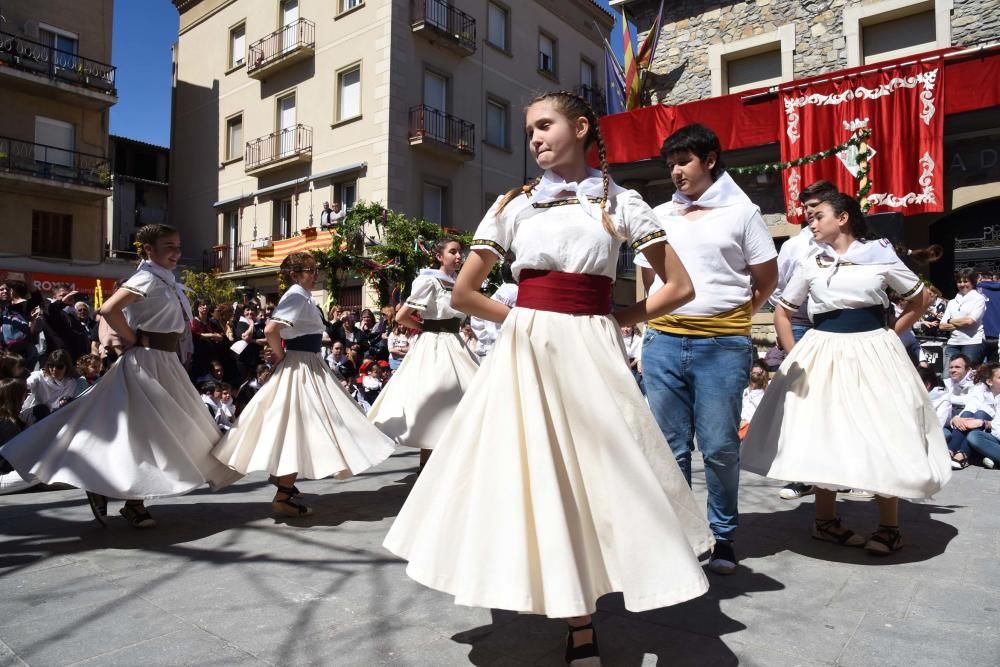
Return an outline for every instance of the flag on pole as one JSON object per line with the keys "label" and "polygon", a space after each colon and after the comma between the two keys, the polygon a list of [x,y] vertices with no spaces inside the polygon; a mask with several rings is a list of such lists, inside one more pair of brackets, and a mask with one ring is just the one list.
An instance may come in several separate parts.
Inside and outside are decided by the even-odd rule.
{"label": "flag on pole", "polygon": [[626,110],[625,99],[625,80],[621,67],[608,42],[604,40],[605,58],[605,88],[607,92],[606,97],[606,114],[622,113]]}
{"label": "flag on pole", "polygon": [[631,31],[623,7],[622,10],[622,33],[624,52],[623,65],[625,78],[626,110],[632,110],[640,106],[640,84],[638,66],[635,56]]}
{"label": "flag on pole", "polygon": [[662,16],[664,4],[664,0],[661,0],[660,8],[657,15],[639,49],[637,60],[637,65],[640,70],[648,70],[652,64],[659,38],[662,24]]}

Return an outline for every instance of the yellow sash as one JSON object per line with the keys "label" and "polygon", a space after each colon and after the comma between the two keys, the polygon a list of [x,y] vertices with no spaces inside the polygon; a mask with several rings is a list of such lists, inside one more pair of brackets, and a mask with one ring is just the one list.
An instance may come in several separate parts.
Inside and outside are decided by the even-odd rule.
{"label": "yellow sash", "polygon": [[748,302],[729,311],[711,315],[702,316],[696,315],[665,315],[649,321],[649,326],[659,331],[672,334],[702,337],[708,337],[734,335],[751,335],[752,303]]}

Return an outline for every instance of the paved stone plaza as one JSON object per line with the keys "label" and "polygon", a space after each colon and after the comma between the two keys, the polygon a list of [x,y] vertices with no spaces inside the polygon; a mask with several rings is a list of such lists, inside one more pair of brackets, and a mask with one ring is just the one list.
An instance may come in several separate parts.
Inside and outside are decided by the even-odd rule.
{"label": "paved stone plaza", "polygon": [[[405,576],[403,565],[379,546],[413,481],[417,453],[401,452],[372,472],[348,481],[299,482],[316,514],[305,521],[277,521],[268,511],[272,488],[257,474],[221,493],[202,492],[149,504],[161,527],[152,531],[134,531],[117,514],[106,531],[93,522],[81,491],[71,489],[0,496],[0,666],[111,665],[154,667],[165,665],[562,665],[563,626],[557,620],[454,606],[448,596],[420,587]],[[602,598],[597,619],[605,665],[906,666],[1000,665],[1000,472],[971,468],[960,472],[934,502],[903,505],[905,549],[886,560],[809,539],[813,503],[777,499],[778,484],[744,474],[738,574],[712,578],[708,595],[683,605],[641,614],[625,612],[620,595]],[[877,510],[872,502],[843,501],[842,515],[847,525],[866,532],[874,528]]]}

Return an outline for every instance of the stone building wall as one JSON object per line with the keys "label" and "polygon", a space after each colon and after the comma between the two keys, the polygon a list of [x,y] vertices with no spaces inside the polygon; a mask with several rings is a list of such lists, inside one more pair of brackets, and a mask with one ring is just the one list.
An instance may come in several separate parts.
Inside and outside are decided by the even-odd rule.
{"label": "stone building wall", "polygon": [[[776,0],[674,0],[664,4],[663,26],[652,68],[652,94],[654,103],[676,104],[711,96],[711,80],[708,45],[728,43],[775,31],[782,25],[795,23],[794,78],[801,78],[848,67],[847,46],[844,34],[843,12],[845,8],[873,4],[882,0],[803,0],[799,2]],[[996,0],[953,0],[952,21],[952,45],[969,45],[997,41],[1000,37],[1000,2]],[[640,41],[644,38],[660,4],[657,0],[640,0],[626,4],[627,10],[636,22]]]}

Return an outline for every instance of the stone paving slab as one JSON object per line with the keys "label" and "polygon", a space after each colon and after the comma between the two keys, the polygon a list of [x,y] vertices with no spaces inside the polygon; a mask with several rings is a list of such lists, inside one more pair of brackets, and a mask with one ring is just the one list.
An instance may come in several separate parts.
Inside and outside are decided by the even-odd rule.
{"label": "stone paving slab", "polygon": [[[204,490],[150,504],[160,527],[151,531],[132,531],[112,506],[108,529],[95,525],[81,492],[63,487],[0,497],[0,667],[223,665],[389,665],[402,667],[432,665],[561,666],[564,629],[560,622],[532,615],[455,606],[449,596],[422,587],[405,576],[403,563],[380,547],[414,480],[416,453],[402,451],[377,468],[350,480],[301,481],[299,485],[316,514],[304,520],[279,519],[269,513],[271,489],[263,475],[252,475],[219,494]],[[710,576],[712,587],[705,596],[673,607],[636,614],[625,611],[621,594],[602,597],[596,618],[605,665],[695,667],[944,666],[997,667],[1000,644],[1000,472],[971,468],[956,473],[951,484],[932,501],[900,507],[906,548],[885,559],[809,539],[813,500],[784,501],[776,497],[780,484],[745,473],[742,478],[741,527],[736,545],[742,564],[732,577]],[[878,515],[873,502],[845,498],[839,509],[845,524],[864,534],[874,529]],[[695,493],[704,501],[703,475],[696,464]]]}

